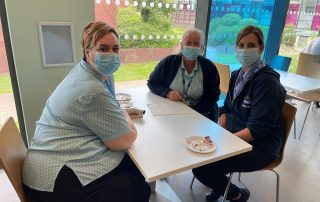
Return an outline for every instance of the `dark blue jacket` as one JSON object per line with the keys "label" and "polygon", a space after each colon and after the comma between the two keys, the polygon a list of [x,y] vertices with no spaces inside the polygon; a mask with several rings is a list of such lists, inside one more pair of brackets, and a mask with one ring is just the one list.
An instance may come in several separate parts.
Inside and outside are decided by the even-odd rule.
{"label": "dark blue jacket", "polygon": [[[213,63],[209,60],[201,56],[197,58],[202,69],[203,75],[203,94],[199,103],[191,108],[208,117],[212,120],[216,122],[218,117],[217,102],[219,98],[220,92],[219,86],[220,82],[219,75],[216,68]],[[162,97],[166,97],[167,92],[171,90],[169,87],[171,83],[175,77],[178,71],[182,59],[182,55],[171,55],[160,61],[160,62],[155,68],[153,72],[151,73],[147,84],[150,90],[154,93]]]}
{"label": "dark blue jacket", "polygon": [[254,139],[254,140],[249,143],[254,147],[260,148],[268,153],[271,157],[275,159],[279,157],[280,150],[284,137],[284,131],[281,125],[281,113],[285,98],[286,92],[279,80],[280,75],[267,65],[259,69],[255,74],[253,74],[240,93],[233,102],[232,100],[233,94],[233,90],[235,87],[235,82],[240,70],[240,69],[233,72],[230,80],[229,89],[223,106],[220,110],[220,115],[226,112],[227,120],[227,130],[233,133],[237,132],[245,128],[249,129]]}

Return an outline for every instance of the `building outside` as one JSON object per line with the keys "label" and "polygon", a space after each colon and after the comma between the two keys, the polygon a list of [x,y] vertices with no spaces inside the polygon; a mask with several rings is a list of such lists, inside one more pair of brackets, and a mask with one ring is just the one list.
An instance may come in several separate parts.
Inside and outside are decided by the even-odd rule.
{"label": "building outside", "polygon": [[274,1],[275,0],[263,0],[265,1],[257,0],[213,0],[212,2],[211,13],[211,19],[219,17],[223,17],[224,15],[228,13],[232,13],[237,14],[241,16],[241,18],[251,18],[257,20],[259,25],[269,25],[270,23]]}
{"label": "building outside", "polygon": [[8,65],[7,60],[5,47],[3,34],[1,22],[0,20],[0,74],[3,73],[8,72]]}
{"label": "building outside", "polygon": [[295,39],[294,48],[297,49],[302,49],[310,41],[314,38],[319,35],[320,25],[320,0],[291,0],[289,4],[285,25],[287,27],[293,27],[291,32],[283,34],[290,35],[294,35]]}

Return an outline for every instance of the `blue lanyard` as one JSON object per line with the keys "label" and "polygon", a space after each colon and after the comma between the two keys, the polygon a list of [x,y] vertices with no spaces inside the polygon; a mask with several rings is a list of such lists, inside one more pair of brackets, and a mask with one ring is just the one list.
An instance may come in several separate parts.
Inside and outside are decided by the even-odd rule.
{"label": "blue lanyard", "polygon": [[188,97],[188,91],[190,87],[194,77],[195,71],[192,77],[189,77],[189,82],[186,88],[185,85],[185,69],[183,68],[181,68],[182,70],[183,86],[183,98],[185,101]]}

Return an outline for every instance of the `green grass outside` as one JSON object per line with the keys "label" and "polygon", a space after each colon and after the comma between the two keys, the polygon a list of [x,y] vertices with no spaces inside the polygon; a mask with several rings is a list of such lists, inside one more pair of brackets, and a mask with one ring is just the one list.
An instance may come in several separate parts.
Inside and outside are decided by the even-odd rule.
{"label": "green grass outside", "polygon": [[122,64],[119,69],[114,75],[115,79],[115,82],[119,82],[135,80],[144,80],[148,79],[150,74],[154,69],[154,68],[158,63],[158,61],[151,61],[153,62],[138,63]]}
{"label": "green grass outside", "polygon": [[298,63],[299,53],[301,52],[294,50],[292,47],[291,49],[287,50],[289,49],[282,49],[279,51],[279,55],[284,56],[290,57],[292,58],[291,63],[289,67],[288,72],[293,73],[297,72],[296,71],[296,70]]}
{"label": "green grass outside", "polygon": [[8,93],[12,93],[11,81],[10,77],[8,73],[4,74],[1,74],[0,77],[0,94]]}
{"label": "green grass outside", "polygon": [[[122,64],[119,70],[114,74],[115,78],[115,82],[119,82],[135,80],[147,80],[150,74],[153,70],[156,65],[157,65],[158,61],[151,61],[153,62],[138,63]],[[299,51],[296,51],[292,49],[284,49],[280,50],[279,55],[287,56],[292,58],[291,64],[289,68],[289,72],[294,73],[296,72],[297,62],[298,64]],[[0,77],[0,94],[7,93],[12,93],[11,82],[9,74],[1,74]],[[232,58],[227,54],[221,54],[221,61],[223,57],[223,61],[229,60],[233,60],[233,56]]]}
{"label": "green grass outside", "polygon": [[[115,82],[119,82],[135,80],[144,80],[148,79],[150,74],[154,69],[154,68],[158,62],[159,61],[151,61],[153,62],[138,63],[122,64],[118,71],[114,74],[115,78]],[[0,76],[0,94],[8,93],[12,93],[11,82],[9,74],[3,74],[1,75]]]}

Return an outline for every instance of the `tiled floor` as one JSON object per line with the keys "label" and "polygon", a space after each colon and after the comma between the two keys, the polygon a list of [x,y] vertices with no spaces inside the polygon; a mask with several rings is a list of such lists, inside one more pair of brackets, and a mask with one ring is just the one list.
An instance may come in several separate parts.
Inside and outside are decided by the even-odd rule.
{"label": "tiled floor", "polygon": [[[285,156],[281,165],[276,169],[280,175],[280,202],[292,202],[315,201],[320,201],[319,182],[320,184],[320,139],[319,135],[320,131],[320,109],[314,108],[314,110],[309,112],[309,115],[301,139],[297,140],[293,138],[293,129],[291,132],[285,151]],[[260,172],[247,173],[241,174],[241,180],[251,192],[250,202],[274,202],[276,194],[275,190],[276,186],[276,178],[275,174],[269,171],[258,171]],[[188,189],[192,176],[191,172],[187,172],[173,176],[169,178],[169,182],[182,201],[186,202],[199,201],[199,202],[204,201],[204,193],[208,190],[196,180],[192,190]],[[301,124],[306,112],[307,104],[301,102],[295,101],[298,105],[297,124],[297,130],[301,129]],[[237,184],[237,175],[235,175],[232,180]]]}
{"label": "tiled floor", "polygon": [[[280,202],[320,201],[320,194],[319,190],[320,178],[320,139],[319,135],[320,131],[320,109],[314,108],[309,114],[304,131],[300,140],[293,139],[293,130],[292,130],[286,147],[284,160],[280,166],[276,169],[280,175]],[[244,173],[241,178],[243,183],[248,187],[251,192],[251,196],[248,202],[271,202],[275,201],[275,195],[276,179],[274,173],[267,171],[259,171],[261,172]],[[182,202],[200,202],[204,201],[204,195],[208,188],[195,181],[192,191],[188,188],[191,181],[192,175],[190,171],[169,177],[167,180]],[[0,202],[19,201],[3,170],[0,170]],[[307,104],[301,102],[295,101],[298,105],[297,122],[298,133],[301,128],[301,124],[306,112]],[[150,201],[158,201],[163,202],[170,201],[158,194],[153,194]],[[233,178],[237,184],[237,175]]]}
{"label": "tiled floor", "polygon": [[17,119],[16,111],[15,106],[14,98],[12,93],[8,93],[6,94],[0,94],[0,124],[2,124],[7,118],[11,116]]}

